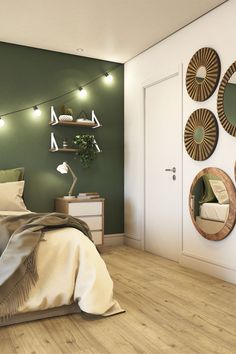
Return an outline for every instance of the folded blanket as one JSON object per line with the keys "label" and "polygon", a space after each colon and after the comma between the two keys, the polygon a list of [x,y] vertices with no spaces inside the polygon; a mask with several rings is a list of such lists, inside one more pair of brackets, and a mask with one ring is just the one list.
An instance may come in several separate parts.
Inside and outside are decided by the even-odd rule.
{"label": "folded blanket", "polygon": [[81,231],[85,235],[91,239],[91,234],[87,225],[81,220],[76,219],[68,215],[58,213],[44,214],[30,213],[20,216],[0,216],[0,321],[2,321],[16,312],[18,308],[27,300],[32,285],[34,285],[38,278],[35,259],[38,245],[43,236],[44,232],[54,228],[69,227],[73,227]]}

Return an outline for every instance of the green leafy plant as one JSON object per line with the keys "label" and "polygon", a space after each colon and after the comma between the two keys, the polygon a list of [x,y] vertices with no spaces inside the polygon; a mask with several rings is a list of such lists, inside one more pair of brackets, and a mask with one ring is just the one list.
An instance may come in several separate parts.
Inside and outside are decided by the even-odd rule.
{"label": "green leafy plant", "polygon": [[94,135],[82,134],[80,135],[76,135],[74,139],[73,138],[73,142],[77,147],[79,152],[75,153],[79,156],[81,162],[84,167],[89,167],[92,161],[96,159],[98,152],[97,147],[96,149],[96,144],[95,140]]}
{"label": "green leafy plant", "polygon": [[73,110],[71,108],[67,107],[64,105],[63,105],[61,109],[61,113],[65,115],[71,115],[72,117],[73,113]]}

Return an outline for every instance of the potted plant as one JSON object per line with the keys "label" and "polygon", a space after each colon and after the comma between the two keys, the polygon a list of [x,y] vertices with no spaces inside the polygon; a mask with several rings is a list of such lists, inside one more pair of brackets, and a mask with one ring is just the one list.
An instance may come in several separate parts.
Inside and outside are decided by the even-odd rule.
{"label": "potted plant", "polygon": [[81,134],[80,135],[76,135],[74,139],[73,138],[73,143],[77,146],[78,150],[76,154],[78,155],[83,166],[86,167],[90,166],[91,162],[96,159],[97,155],[99,151],[94,136],[95,135]]}

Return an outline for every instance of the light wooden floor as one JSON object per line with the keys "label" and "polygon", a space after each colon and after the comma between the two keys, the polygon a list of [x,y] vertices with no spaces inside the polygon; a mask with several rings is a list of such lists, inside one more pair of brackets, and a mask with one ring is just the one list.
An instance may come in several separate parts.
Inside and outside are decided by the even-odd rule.
{"label": "light wooden floor", "polygon": [[185,354],[236,353],[236,286],[191,270],[183,268],[174,262],[124,246],[113,248],[104,248],[103,256],[114,281],[115,289],[115,297],[126,310],[126,313],[107,318],[96,320],[90,320],[77,315],[68,316],[7,327],[0,329],[0,354],[70,354],[74,353],[93,354],[117,354],[150,353]]}

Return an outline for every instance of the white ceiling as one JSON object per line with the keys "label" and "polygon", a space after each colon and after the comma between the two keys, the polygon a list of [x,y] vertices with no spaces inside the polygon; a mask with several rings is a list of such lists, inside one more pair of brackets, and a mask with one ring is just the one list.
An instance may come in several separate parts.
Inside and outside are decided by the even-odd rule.
{"label": "white ceiling", "polygon": [[[221,0],[41,0],[37,1],[31,0],[0,0],[0,41],[45,49],[124,63],[133,57],[164,38],[225,1]],[[76,48],[84,48],[83,52],[77,52]]]}

